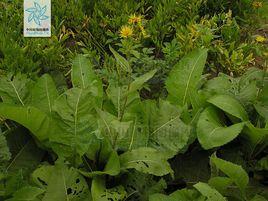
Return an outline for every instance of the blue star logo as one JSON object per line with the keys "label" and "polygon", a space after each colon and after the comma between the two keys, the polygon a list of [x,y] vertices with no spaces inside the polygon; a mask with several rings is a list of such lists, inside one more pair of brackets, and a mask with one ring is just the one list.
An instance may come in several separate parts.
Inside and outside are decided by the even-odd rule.
{"label": "blue star logo", "polygon": [[47,6],[42,7],[36,2],[34,2],[34,7],[32,7],[25,10],[30,13],[30,14],[28,18],[28,22],[34,21],[36,24],[40,26],[41,25],[41,21],[44,20],[48,19],[49,17],[45,15],[45,14],[47,10]]}

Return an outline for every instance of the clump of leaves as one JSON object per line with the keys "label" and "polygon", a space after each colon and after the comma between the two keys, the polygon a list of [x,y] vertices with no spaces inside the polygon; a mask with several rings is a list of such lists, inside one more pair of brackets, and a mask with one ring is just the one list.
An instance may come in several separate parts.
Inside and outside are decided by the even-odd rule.
{"label": "clump of leaves", "polygon": [[[244,154],[251,159],[257,157],[267,146],[267,120],[264,114],[253,108],[266,107],[266,73],[257,69],[252,69],[242,77],[234,78],[224,75],[207,81],[201,79],[207,57],[207,49],[197,49],[187,55],[174,66],[166,82],[167,98],[156,100],[142,100],[139,93],[147,81],[154,77],[156,69],[137,77],[132,74],[133,70],[129,62],[112,48],[110,48],[115,58],[118,75],[116,79],[108,80],[107,86],[103,87],[102,81],[94,72],[92,62],[82,55],[78,55],[73,61],[71,75],[71,87],[63,92],[59,92],[52,77],[46,73],[35,81],[25,75],[1,76],[0,94],[2,101],[0,105],[0,118],[12,120],[28,129],[29,133],[24,130],[22,134],[21,146],[13,150],[14,135],[10,132],[1,137],[2,150],[1,157],[1,165],[0,190],[2,198],[10,200],[26,199],[31,200],[127,200],[176,200],[180,199],[197,200],[225,200],[237,197],[241,200],[249,200],[258,193],[247,195],[249,179],[247,172],[240,166],[212,155],[210,163],[212,174],[209,181],[196,181],[193,186],[187,183],[185,188],[166,195],[165,190],[175,177],[170,161],[179,154],[183,154],[196,139],[204,150],[220,151],[221,146],[232,143],[235,138],[240,137],[245,142],[244,147],[249,151]],[[249,117],[258,115],[258,123]],[[237,193],[231,193],[229,186],[236,189]],[[21,128],[16,128],[14,134],[20,133]]]}

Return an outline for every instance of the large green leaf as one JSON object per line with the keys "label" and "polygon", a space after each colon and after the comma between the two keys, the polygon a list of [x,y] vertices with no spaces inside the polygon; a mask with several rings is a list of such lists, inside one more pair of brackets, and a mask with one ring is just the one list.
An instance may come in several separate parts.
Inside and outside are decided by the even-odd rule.
{"label": "large green leaf", "polygon": [[42,111],[48,113],[49,115],[52,111],[52,107],[56,98],[58,97],[58,93],[56,87],[52,78],[48,74],[44,74],[41,78],[38,79],[37,84],[36,82],[31,91],[31,106],[34,106]]}
{"label": "large green leaf", "polygon": [[237,137],[240,133],[244,127],[244,123],[239,123],[226,127],[222,122],[222,117],[220,112],[215,108],[211,106],[209,106],[202,112],[199,118],[197,125],[197,136],[200,143],[204,149],[212,149],[210,148],[221,146],[231,141]]}
{"label": "large green leaf", "polygon": [[137,149],[126,152],[119,156],[120,158],[121,169],[131,169],[133,168],[141,172],[146,173],[152,174],[158,176],[162,176],[170,173],[173,174],[173,172],[168,162],[167,161],[167,156],[166,156],[162,153],[152,148],[141,148]]}
{"label": "large green leaf", "polygon": [[53,148],[55,152],[59,155],[68,156],[72,156],[78,153],[81,157],[87,151],[90,144],[91,138],[96,126],[96,122],[95,117],[91,114],[94,108],[95,104],[95,100],[90,91],[83,89],[76,88],[72,88],[63,94],[56,100],[53,106],[53,120],[56,127],[52,132],[50,130],[50,141],[53,142]]}
{"label": "large green leaf", "polygon": [[92,112],[95,105],[95,99],[90,91],[82,89],[74,88],[67,91],[55,100],[52,110],[53,114],[52,117],[47,116],[46,114],[34,107],[29,106],[27,107],[7,105],[8,104],[0,104],[0,116],[5,117],[3,118],[14,120],[30,130],[34,135],[37,138],[41,141],[50,140],[53,150],[59,155],[70,156],[76,153],[82,155],[87,151],[90,144],[92,133],[95,129],[96,125],[94,116],[90,114]]}
{"label": "large green leaf", "polygon": [[91,189],[91,190],[93,201],[123,201],[127,196],[127,194],[125,190],[122,186],[118,186],[110,189],[106,189],[105,182],[105,181],[103,178],[99,177],[95,177],[92,182]]}
{"label": "large green leaf", "polygon": [[216,157],[214,154],[211,158],[211,161],[216,167],[217,168],[230,178],[239,188],[244,195],[245,191],[245,190],[249,182],[249,178],[245,170],[240,166],[235,164],[228,161],[226,161]]}
{"label": "large green leaf", "polygon": [[36,168],[36,167],[41,161],[45,153],[44,151],[37,147],[37,146],[34,141],[30,136],[26,134],[27,130],[25,129],[18,128],[8,134],[6,140],[7,138],[7,143],[11,154],[11,158],[4,169],[6,173],[17,173],[22,170],[23,173],[29,173]]}
{"label": "large green leaf", "polygon": [[8,196],[8,197],[21,188],[27,185],[28,179],[29,174],[39,165],[43,157],[45,152],[37,147],[34,142],[31,138],[31,136],[24,134],[28,131],[25,129],[20,129],[18,128],[8,132],[6,140],[11,154],[11,157],[9,161],[1,162],[0,173],[0,200],[2,196]]}
{"label": "large green leaf", "polygon": [[91,74],[93,74],[92,71],[92,65],[88,59],[82,55],[77,55],[74,59],[73,61],[71,79],[72,77],[72,83],[74,87],[82,88],[86,88],[92,84],[90,78]]}
{"label": "large green leaf", "polygon": [[29,139],[29,140],[24,143],[26,144],[21,144],[20,146],[22,147],[14,147],[17,150],[13,150],[13,146],[12,148],[11,146],[12,152],[12,157],[5,169],[6,172],[15,172],[21,170],[29,171],[40,163],[45,151],[38,149],[33,140]]}
{"label": "large green leaf", "polygon": [[37,147],[26,129],[18,127],[13,129],[6,132],[6,139],[9,149],[11,156],[10,160],[5,163],[1,163],[3,166],[0,171],[0,200],[2,195],[8,196],[11,195],[18,190],[26,185],[27,185],[28,179],[29,174],[39,165],[45,153],[45,152]]}
{"label": "large green leaf", "polygon": [[36,138],[40,140],[40,141],[47,140],[49,136],[49,132],[51,128],[52,130],[51,123],[52,123],[50,118],[45,113],[38,109],[34,107],[29,106],[25,106],[25,107],[21,106],[11,105],[3,103],[0,103],[0,116],[6,118],[4,119],[9,119],[15,121],[30,130]]}
{"label": "large green leaf", "polygon": [[15,192],[12,198],[10,199],[5,200],[8,201],[40,201],[42,200],[37,197],[41,195],[45,192],[43,189],[35,187],[29,186],[27,186]]}
{"label": "large green leaf", "polygon": [[198,183],[193,186],[204,196],[207,197],[207,201],[227,201],[227,199],[222,196],[217,190],[211,187],[208,184],[201,182]]}
{"label": "large green leaf", "polygon": [[78,172],[78,171],[72,168],[69,168],[60,161],[58,161],[55,166],[50,166],[46,165],[42,166],[33,172],[32,178],[33,176],[33,182],[41,188],[45,190],[45,194],[42,201],[50,201],[54,200],[65,201],[90,201],[90,194],[88,186],[85,180]]}
{"label": "large green leaf", "polygon": [[226,95],[218,95],[209,99],[208,102],[214,105],[222,110],[227,113],[242,120],[242,121],[246,121],[248,120],[248,116],[245,110],[241,104],[235,99],[230,96]]}
{"label": "large green leaf", "polygon": [[207,50],[205,49],[197,49],[184,57],[174,66],[169,75],[169,76],[166,81],[166,87],[168,91],[169,95],[169,100],[180,105],[184,105],[190,102],[190,95],[192,92],[197,90],[197,85],[201,77],[205,64],[207,56]]}
{"label": "large green leaf", "polygon": [[82,55],[78,55],[74,58],[73,62],[72,71],[72,79],[73,87],[75,87],[85,89],[90,89],[93,95],[94,96],[99,98],[100,99],[101,98],[103,94],[102,81],[98,78],[93,69],[93,65],[91,64],[90,60],[85,57]]}
{"label": "large green leaf", "polygon": [[182,152],[187,147],[191,134],[192,127],[186,124],[180,119],[181,111],[175,106],[166,101],[160,101],[159,107],[154,107],[151,109],[155,111],[150,111],[150,137],[149,142],[150,140],[150,146],[154,147],[160,151],[166,152],[170,157],[172,157],[179,152]]}
{"label": "large green leaf", "polygon": [[20,105],[24,105],[26,104],[29,93],[28,86],[29,88],[30,81],[27,77],[26,75],[19,74],[13,77],[11,76],[1,77],[0,80],[0,95],[4,103],[12,103]]}

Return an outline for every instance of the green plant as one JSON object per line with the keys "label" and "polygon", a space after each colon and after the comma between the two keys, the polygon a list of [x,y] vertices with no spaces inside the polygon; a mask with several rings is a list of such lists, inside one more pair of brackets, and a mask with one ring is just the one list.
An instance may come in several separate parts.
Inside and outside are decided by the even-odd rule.
{"label": "green plant", "polygon": [[155,1],[153,5],[153,9],[152,11],[153,15],[151,19],[148,23],[148,31],[152,41],[153,41],[157,48],[159,49],[163,47],[164,43],[172,39],[176,31],[174,24],[183,24],[183,25],[195,20],[198,16],[198,10],[202,4],[203,0],[185,1],[180,1],[170,0],[168,1]]}
{"label": "green plant", "polygon": [[[207,49],[198,49],[187,55],[174,66],[167,79],[166,86],[168,93],[167,99],[151,100],[141,100],[139,93],[145,83],[155,75],[155,69],[141,76],[132,78],[132,67],[125,58],[111,48],[116,61],[118,76],[110,80],[107,87],[103,88],[102,82],[94,73],[91,62],[86,57],[79,55],[73,60],[71,78],[72,86],[60,95],[52,78],[46,73],[35,81],[19,74],[14,77],[1,77],[0,94],[3,101],[0,105],[0,115],[2,119],[10,119],[26,127],[30,132],[31,137],[19,127],[1,133],[1,161],[0,196],[14,200],[22,197],[26,199],[59,200],[139,200],[184,199],[185,195],[188,199],[213,200],[224,200],[235,197],[246,201],[257,194],[249,194],[246,189],[249,182],[248,175],[242,167],[212,155],[210,164],[212,174],[207,183],[197,181],[187,189],[175,191],[170,195],[164,195],[166,187],[176,176],[169,163],[176,155],[186,152],[189,146],[197,139],[204,150],[221,151],[221,147],[230,143],[240,135],[243,145],[245,161],[248,162],[262,153],[267,146],[267,119],[257,107],[266,108],[266,73],[257,69],[252,69],[242,77],[234,79],[225,75],[200,83],[207,56]],[[20,132],[22,147],[12,148],[15,134]],[[232,194],[228,187],[234,184],[238,194]],[[258,115],[257,122],[249,117]],[[261,195],[265,196],[264,192],[258,191]]]}

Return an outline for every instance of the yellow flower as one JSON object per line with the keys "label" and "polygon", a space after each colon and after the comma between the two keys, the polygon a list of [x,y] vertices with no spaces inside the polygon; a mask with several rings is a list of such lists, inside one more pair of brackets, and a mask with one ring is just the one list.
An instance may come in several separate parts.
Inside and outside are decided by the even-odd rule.
{"label": "yellow flower", "polygon": [[254,1],[252,4],[253,8],[257,9],[262,7],[263,5],[263,3],[258,1]]}
{"label": "yellow flower", "polygon": [[138,15],[140,16],[136,16],[135,13],[133,16],[132,14],[129,18],[128,23],[130,24],[141,23],[142,19],[142,16]]}
{"label": "yellow flower", "polygon": [[255,39],[257,42],[262,43],[266,41],[266,38],[262,36],[258,35]]}
{"label": "yellow flower", "polygon": [[120,30],[120,36],[124,38],[127,38],[132,36],[133,34],[133,29],[129,26],[122,26]]}

